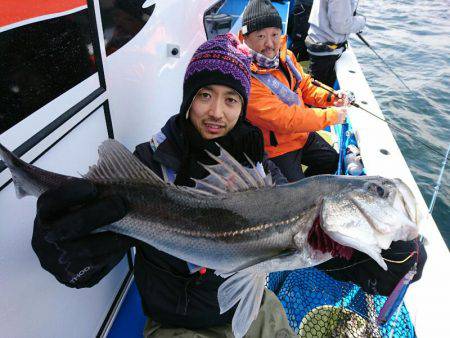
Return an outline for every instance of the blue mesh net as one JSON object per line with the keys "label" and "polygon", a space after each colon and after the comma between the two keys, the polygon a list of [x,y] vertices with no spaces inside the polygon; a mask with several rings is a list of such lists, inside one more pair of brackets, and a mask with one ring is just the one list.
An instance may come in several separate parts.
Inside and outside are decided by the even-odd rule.
{"label": "blue mesh net", "polygon": [[414,329],[406,308],[403,304],[397,315],[392,317],[385,325],[376,325],[376,319],[387,297],[377,295],[373,296],[367,294],[359,287],[351,283],[336,281],[320,270],[313,268],[273,273],[268,276],[267,287],[276,294],[284,306],[288,320],[291,326],[299,336],[308,337],[395,337],[402,338],[415,337]]}

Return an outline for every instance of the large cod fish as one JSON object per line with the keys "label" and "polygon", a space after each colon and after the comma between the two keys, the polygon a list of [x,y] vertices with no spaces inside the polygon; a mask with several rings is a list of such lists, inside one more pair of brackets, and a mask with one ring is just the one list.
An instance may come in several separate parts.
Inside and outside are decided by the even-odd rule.
{"label": "large cod fish", "polygon": [[[258,313],[268,273],[314,266],[332,258],[331,253],[346,256],[353,248],[366,253],[385,269],[386,265],[380,254],[382,249],[388,249],[392,241],[414,239],[418,234],[419,217],[415,200],[410,190],[402,181],[376,177],[356,177],[324,175],[307,178],[295,183],[274,186],[269,175],[264,177],[257,168],[244,168],[223,149],[218,157],[210,154],[219,164],[205,167],[210,174],[205,180],[197,180],[195,188],[178,187],[163,181],[121,144],[113,140],[107,140],[99,148],[99,160],[84,177],[94,183],[102,194],[119,194],[129,206],[129,212],[122,220],[99,229],[112,231],[136,238],[156,248],[186,261],[215,270],[217,274],[229,278],[219,287],[218,297],[221,313],[225,312],[239,302],[232,323],[232,328],[236,337],[243,337]],[[28,195],[39,196],[47,190],[58,186],[69,180],[80,179],[46,171],[25,163],[0,144],[0,156],[11,171],[18,198]]]}

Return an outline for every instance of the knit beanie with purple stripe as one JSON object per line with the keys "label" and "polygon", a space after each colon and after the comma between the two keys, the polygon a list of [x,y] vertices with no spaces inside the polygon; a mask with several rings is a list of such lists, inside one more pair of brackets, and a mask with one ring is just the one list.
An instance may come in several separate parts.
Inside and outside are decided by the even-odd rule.
{"label": "knit beanie with purple stripe", "polygon": [[232,34],[229,33],[224,35],[219,35],[212,39],[204,43],[197,49],[188,65],[184,78],[183,91],[183,98],[180,113],[185,115],[191,104],[194,97],[201,88],[210,85],[224,85],[230,87],[239,93],[243,99],[243,114],[245,114],[250,90],[250,70],[251,56],[247,48],[239,42],[237,38]]}

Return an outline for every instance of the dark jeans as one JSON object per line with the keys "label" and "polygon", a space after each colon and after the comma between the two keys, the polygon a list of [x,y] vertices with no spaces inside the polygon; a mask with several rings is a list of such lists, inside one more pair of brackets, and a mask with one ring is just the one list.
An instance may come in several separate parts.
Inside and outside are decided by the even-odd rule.
{"label": "dark jeans", "polygon": [[299,61],[305,61],[309,59],[309,56],[304,42],[308,32],[309,26],[308,22],[312,6],[302,5],[299,0],[297,0],[294,6],[294,11],[292,17],[293,24],[292,27],[292,31],[290,32],[290,36],[292,39],[292,44],[290,48]]}
{"label": "dark jeans", "polygon": [[[335,149],[320,136],[315,131],[309,134],[308,139],[303,148],[269,159],[278,166],[289,182],[294,182],[306,177],[322,174],[333,174],[336,172],[338,163],[339,156]],[[308,166],[307,170],[303,174],[301,164]]]}
{"label": "dark jeans", "polygon": [[340,55],[332,55],[318,56],[310,54],[310,67],[309,72],[312,77],[317,80],[331,87],[333,87],[336,80],[335,63],[339,59]]}

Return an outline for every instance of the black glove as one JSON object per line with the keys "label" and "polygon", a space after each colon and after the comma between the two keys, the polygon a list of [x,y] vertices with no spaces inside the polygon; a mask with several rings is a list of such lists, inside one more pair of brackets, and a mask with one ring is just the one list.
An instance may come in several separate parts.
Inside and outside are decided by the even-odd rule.
{"label": "black glove", "polygon": [[99,197],[95,186],[87,180],[81,179],[76,179],[56,189],[48,191],[41,195],[37,202],[37,212],[35,220],[32,241],[32,246],[40,261],[43,268],[52,274],[62,283],[70,287],[80,288],[93,286],[99,281],[120,261],[131,246],[131,239],[111,232],[102,232],[91,234],[93,230],[117,221],[124,217],[127,211],[124,202],[117,196]]}
{"label": "black glove", "polygon": [[388,250],[382,250],[381,254],[383,258],[394,261],[403,261],[413,252],[418,251],[418,255],[415,254],[403,263],[396,263],[385,261],[388,267],[387,271],[383,270],[375,261],[365,254],[359,251],[355,251],[350,261],[342,258],[334,258],[317,266],[317,268],[323,271],[336,280],[352,282],[358,285],[365,291],[372,294],[376,293],[387,296],[391,293],[397,284],[412,267],[417,262],[417,272],[412,281],[416,281],[421,278],[422,272],[427,256],[424,246],[420,243],[416,247],[416,241],[397,241],[392,243]]}

